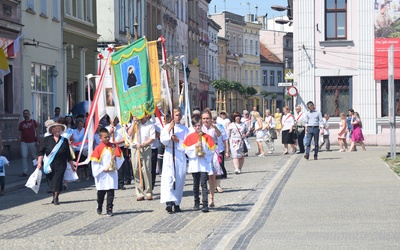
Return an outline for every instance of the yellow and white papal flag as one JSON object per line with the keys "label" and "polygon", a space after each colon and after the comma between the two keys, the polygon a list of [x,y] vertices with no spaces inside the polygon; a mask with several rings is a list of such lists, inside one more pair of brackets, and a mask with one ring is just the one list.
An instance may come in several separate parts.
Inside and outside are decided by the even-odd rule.
{"label": "yellow and white papal flag", "polygon": [[0,76],[4,76],[3,77],[9,73],[10,73],[8,61],[5,55],[4,50],[3,48],[0,48]]}

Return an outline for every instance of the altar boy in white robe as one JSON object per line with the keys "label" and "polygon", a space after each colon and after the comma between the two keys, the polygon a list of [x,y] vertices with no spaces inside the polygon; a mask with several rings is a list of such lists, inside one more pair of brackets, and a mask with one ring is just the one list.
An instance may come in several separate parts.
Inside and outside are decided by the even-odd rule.
{"label": "altar boy in white robe", "polygon": [[91,156],[92,170],[93,175],[95,179],[95,185],[97,190],[97,204],[98,202],[97,212],[99,215],[102,214],[102,208],[105,196],[107,193],[107,216],[113,216],[113,207],[114,193],[117,188],[118,190],[118,173],[117,171],[121,166],[124,161],[123,155],[121,150],[118,145],[110,143],[110,134],[106,128],[102,128],[99,132],[101,142],[94,150]]}
{"label": "altar boy in white robe", "polygon": [[202,125],[200,116],[192,116],[192,125],[195,131],[187,136],[184,141],[183,144],[186,153],[189,159],[189,163],[187,172],[192,173],[193,181],[194,205],[194,210],[200,210],[200,196],[199,186],[203,187],[202,188],[202,199],[203,205],[202,212],[209,212],[208,203],[208,188],[207,186],[208,176],[214,174],[211,164],[211,162],[215,153],[216,145],[214,141],[211,136],[205,133],[202,133],[201,129]]}
{"label": "altar boy in white robe", "polygon": [[165,145],[165,150],[163,158],[163,164],[162,168],[163,170],[161,178],[161,192],[160,203],[166,203],[166,209],[168,213],[177,212],[181,212],[180,205],[182,199],[184,186],[186,177],[186,158],[183,146],[182,144],[189,132],[188,128],[180,123],[182,118],[182,110],[178,107],[173,109],[173,120],[161,130],[160,139],[161,143]]}

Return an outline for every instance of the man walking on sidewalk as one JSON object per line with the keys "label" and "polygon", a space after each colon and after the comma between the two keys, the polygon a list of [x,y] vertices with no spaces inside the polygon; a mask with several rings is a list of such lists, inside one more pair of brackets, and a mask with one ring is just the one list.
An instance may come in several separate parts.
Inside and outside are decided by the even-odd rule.
{"label": "man walking on sidewalk", "polygon": [[[37,148],[39,144],[38,138],[39,136],[38,126],[35,120],[30,118],[30,111],[26,109],[23,112],[24,121],[20,122],[19,127],[19,134],[18,143],[20,143],[21,154],[22,160],[23,169],[23,173],[18,176],[23,177],[28,176],[29,166],[32,166],[32,160],[37,157]],[[28,161],[28,153],[31,159]]]}
{"label": "man walking on sidewalk", "polygon": [[306,127],[306,134],[305,132],[306,140],[306,152],[304,156],[305,159],[309,159],[310,149],[312,139],[314,139],[314,145],[315,143],[314,152],[314,160],[318,160],[318,153],[319,145],[318,147],[320,130],[319,128],[322,123],[322,115],[320,111],[316,110],[313,101],[308,101],[307,106],[309,110],[306,115],[305,117]]}

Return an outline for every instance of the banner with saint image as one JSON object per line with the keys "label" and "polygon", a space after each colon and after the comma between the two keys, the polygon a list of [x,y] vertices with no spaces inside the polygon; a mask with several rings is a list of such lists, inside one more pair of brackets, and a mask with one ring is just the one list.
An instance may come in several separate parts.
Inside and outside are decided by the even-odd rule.
{"label": "banner with saint image", "polygon": [[131,115],[141,119],[147,114],[154,114],[154,100],[150,76],[148,56],[147,45],[147,38],[142,38],[118,51],[112,55],[111,65],[113,70],[114,78],[114,84],[116,92],[116,98],[119,105],[120,122],[122,125],[127,124],[130,120]]}

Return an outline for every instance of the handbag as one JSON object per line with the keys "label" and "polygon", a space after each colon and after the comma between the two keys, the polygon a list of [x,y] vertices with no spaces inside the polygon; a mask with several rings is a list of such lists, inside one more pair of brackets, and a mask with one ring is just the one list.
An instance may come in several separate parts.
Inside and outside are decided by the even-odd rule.
{"label": "handbag", "polygon": [[243,152],[246,153],[247,153],[249,148],[247,146],[248,142],[248,140],[246,145],[246,142],[245,137],[244,139],[239,129],[235,123],[235,125],[242,139],[243,148]]}
{"label": "handbag", "polygon": [[275,129],[271,129],[270,131],[271,137],[271,139],[277,139],[277,133]]}

